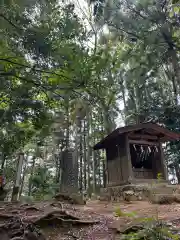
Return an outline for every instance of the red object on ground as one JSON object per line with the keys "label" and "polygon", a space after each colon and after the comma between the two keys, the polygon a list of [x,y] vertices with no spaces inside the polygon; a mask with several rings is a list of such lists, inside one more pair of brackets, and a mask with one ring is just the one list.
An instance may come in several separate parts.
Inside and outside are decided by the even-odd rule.
{"label": "red object on ground", "polygon": [[0,186],[2,186],[6,183],[5,182],[4,176],[0,175]]}

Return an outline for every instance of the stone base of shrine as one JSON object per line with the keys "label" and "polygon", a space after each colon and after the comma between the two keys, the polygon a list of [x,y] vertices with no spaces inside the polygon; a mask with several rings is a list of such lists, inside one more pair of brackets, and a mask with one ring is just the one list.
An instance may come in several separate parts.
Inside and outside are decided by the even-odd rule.
{"label": "stone base of shrine", "polygon": [[140,185],[147,186],[157,184],[163,184],[168,185],[170,184],[169,181],[162,179],[158,180],[160,179],[143,179],[133,178],[133,179],[126,181],[123,182],[123,181],[119,183],[109,183],[107,184],[107,188],[116,187],[123,187],[129,185],[127,186],[131,185],[135,185],[142,186]]}
{"label": "stone base of shrine", "polygon": [[156,203],[159,201],[156,199],[160,199],[164,197],[164,198],[173,199],[173,201],[177,201],[174,199],[179,199],[177,200],[179,203],[180,199],[180,186],[176,185],[172,185],[165,183],[159,183],[159,182],[152,184],[145,182],[146,183],[136,184],[130,184],[117,186],[113,186],[101,189],[100,198],[101,201],[110,201],[114,202],[127,201],[151,201],[152,203]]}

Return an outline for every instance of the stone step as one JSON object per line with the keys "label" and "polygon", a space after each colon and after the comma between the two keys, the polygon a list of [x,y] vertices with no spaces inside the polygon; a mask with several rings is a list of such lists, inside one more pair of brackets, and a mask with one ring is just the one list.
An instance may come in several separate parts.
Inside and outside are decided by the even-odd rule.
{"label": "stone step", "polygon": [[158,194],[174,194],[176,192],[176,188],[169,187],[165,186],[167,187],[154,186],[154,187],[151,188],[151,187],[148,188],[151,193]]}
{"label": "stone step", "polygon": [[119,201],[122,199],[127,198],[131,201],[144,200],[150,200],[152,196],[155,196],[153,201],[156,202],[161,201],[161,199],[159,201],[158,198],[162,198],[164,197],[170,199],[175,199],[175,195],[178,200],[180,201],[180,186],[176,185],[170,185],[162,183],[157,183],[159,184],[132,184],[121,186],[102,188],[100,194],[101,198],[99,199],[103,199],[109,201]]}
{"label": "stone step", "polygon": [[180,194],[153,194],[152,196],[151,194],[149,201],[150,199],[151,203],[156,204],[170,204],[174,202],[176,202],[180,203]]}
{"label": "stone step", "polygon": [[139,184],[143,185],[154,184],[167,184],[170,182],[166,180],[161,179],[163,180],[155,179],[133,179],[132,182],[132,184]]}

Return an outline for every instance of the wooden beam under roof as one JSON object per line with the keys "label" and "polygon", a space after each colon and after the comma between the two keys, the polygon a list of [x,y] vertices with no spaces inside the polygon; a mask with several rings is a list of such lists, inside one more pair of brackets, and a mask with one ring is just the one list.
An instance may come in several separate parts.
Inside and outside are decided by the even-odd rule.
{"label": "wooden beam under roof", "polygon": [[129,140],[129,143],[132,144],[144,145],[155,146],[159,146],[159,142],[155,141],[155,142],[143,140]]}
{"label": "wooden beam under roof", "polygon": [[149,140],[147,139],[152,140],[158,140],[158,137],[156,136],[144,134],[139,134],[131,133],[128,135],[129,139],[142,139]]}
{"label": "wooden beam under roof", "polygon": [[158,134],[160,133],[153,129],[144,129],[144,133],[145,132],[151,135]]}

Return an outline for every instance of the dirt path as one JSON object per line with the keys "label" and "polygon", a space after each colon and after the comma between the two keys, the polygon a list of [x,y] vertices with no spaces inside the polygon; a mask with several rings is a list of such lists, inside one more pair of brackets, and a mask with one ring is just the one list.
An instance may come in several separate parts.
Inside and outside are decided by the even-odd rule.
{"label": "dirt path", "polygon": [[[179,217],[180,209],[180,204],[164,205],[152,205],[151,203],[147,202],[133,202],[129,204],[125,203],[110,203],[106,204],[98,201],[92,201],[85,204],[87,205],[82,208],[85,212],[90,214],[95,213],[105,219],[102,223],[101,225],[102,229],[101,228],[97,229],[93,228],[95,238],[87,238],[90,239],[116,239],[115,235],[107,228],[113,228],[122,229],[127,226],[127,225],[132,223],[133,219],[128,217],[118,217],[118,218],[114,216],[115,209],[119,208],[124,212],[128,213],[133,212],[137,215],[136,216],[141,218],[146,217],[158,217],[158,219],[165,220],[165,221],[173,223],[173,225],[179,228],[180,228],[180,215]],[[97,238],[98,234],[101,234],[102,232],[101,238]],[[110,235],[105,235],[105,234],[109,234]]]}
{"label": "dirt path", "polygon": [[90,211],[105,215],[109,217],[113,217],[113,212],[114,212],[116,208],[120,208],[122,211],[127,212],[134,212],[139,216],[153,216],[158,215],[158,218],[161,219],[168,220],[172,220],[179,217],[180,209],[180,204],[162,205],[150,204],[152,203],[142,201],[132,202],[128,204],[126,203],[108,203],[108,204],[97,201],[92,201],[90,202],[89,202],[83,207],[85,211]]}
{"label": "dirt path", "polygon": [[[129,204],[125,203],[104,203],[97,201],[90,201],[84,206],[76,206],[76,213],[78,216],[83,215],[92,219],[98,220],[100,224],[96,224],[89,227],[78,228],[74,228],[69,233],[74,235],[74,237],[65,235],[68,231],[63,235],[59,230],[55,229],[50,233],[49,239],[57,240],[62,239],[72,239],[95,240],[116,240],[120,238],[114,233],[113,229],[115,228],[120,229],[128,226],[132,222],[132,218],[126,217],[120,217],[118,218],[114,216],[114,212],[116,208],[120,208],[124,212],[128,212],[126,213],[132,212],[136,213],[137,217],[151,217],[158,216],[158,218],[163,220],[172,222],[174,226],[180,227],[180,215],[179,217],[180,209],[180,204],[164,205],[153,205],[148,202],[133,202]],[[69,211],[74,211],[73,209]]]}
{"label": "dirt path", "polygon": [[[47,239],[58,240],[76,239],[89,240],[114,240],[119,239],[115,233],[114,228],[120,229],[126,226],[131,223],[133,219],[129,217],[115,217],[114,215],[115,209],[120,208],[124,212],[128,213],[133,211],[137,217],[145,217],[158,216],[158,218],[167,221],[171,221],[174,226],[180,227],[180,204],[164,205],[153,205],[147,202],[133,202],[128,204],[123,202],[119,203],[103,203],[99,201],[90,201],[84,206],[63,205],[63,208],[69,216],[73,216],[84,221],[91,221],[98,222],[95,224],[86,225],[76,224],[72,224],[68,222],[67,224],[60,225],[52,223],[52,216],[47,222],[48,224],[44,227],[43,225],[41,228]],[[48,202],[41,202],[37,203],[33,203],[33,205],[29,206],[18,204],[9,203],[7,204],[4,203],[0,204],[0,223],[2,223],[6,220],[1,216],[12,214],[15,216],[19,216],[27,222],[31,221],[33,219],[37,219],[41,216],[51,211],[60,211],[61,203],[56,202],[57,206],[53,206]]]}

